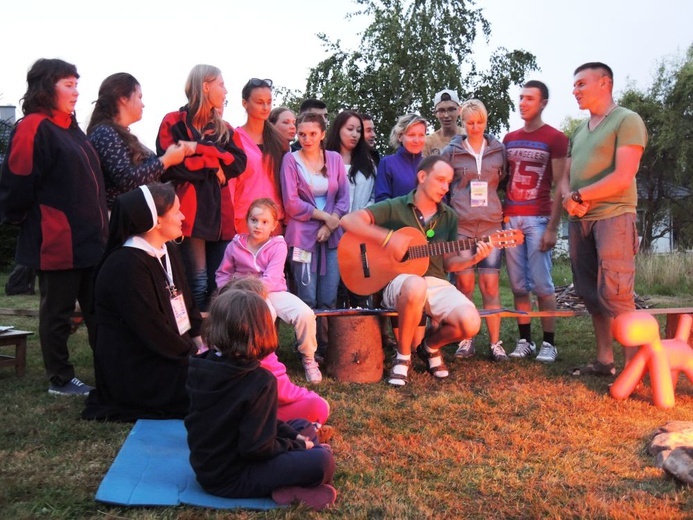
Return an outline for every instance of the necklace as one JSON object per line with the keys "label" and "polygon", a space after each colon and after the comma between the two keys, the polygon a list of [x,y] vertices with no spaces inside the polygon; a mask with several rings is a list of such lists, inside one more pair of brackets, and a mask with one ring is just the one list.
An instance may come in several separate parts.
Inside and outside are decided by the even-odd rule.
{"label": "necklace", "polygon": [[590,130],[593,130],[603,122],[618,106],[615,102],[608,111],[602,116],[597,120],[594,121],[590,120]]}
{"label": "necklace", "polygon": [[306,166],[311,172],[315,174],[322,173],[322,168],[324,167],[324,163],[321,156],[317,161],[311,161],[303,151],[302,149],[300,153],[302,155],[303,161]]}

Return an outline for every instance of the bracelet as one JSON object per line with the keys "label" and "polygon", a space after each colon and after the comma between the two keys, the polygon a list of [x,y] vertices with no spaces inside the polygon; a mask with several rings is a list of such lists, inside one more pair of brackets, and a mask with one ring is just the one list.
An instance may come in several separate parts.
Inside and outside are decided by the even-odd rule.
{"label": "bracelet", "polygon": [[391,238],[394,233],[394,230],[390,230],[387,235],[382,244],[381,247],[385,248]]}

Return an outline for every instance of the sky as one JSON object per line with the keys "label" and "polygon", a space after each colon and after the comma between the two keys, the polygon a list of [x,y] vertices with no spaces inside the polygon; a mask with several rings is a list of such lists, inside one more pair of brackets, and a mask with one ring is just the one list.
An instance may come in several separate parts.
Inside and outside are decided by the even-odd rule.
{"label": "sky", "polygon": [[[246,122],[239,92],[250,77],[271,78],[276,85],[303,91],[309,69],[327,56],[317,33],[324,32],[348,49],[357,49],[367,17],[345,18],[358,7],[350,0],[268,0],[252,1],[206,0],[200,3],[177,0],[161,1],[121,0],[117,2],[76,0],[66,3],[53,0],[5,0],[0,7],[1,30],[0,105],[17,105],[26,89],[26,73],[35,59],[57,57],[75,64],[80,74],[77,118],[85,129],[101,81],[112,73],[124,71],[133,74],[141,83],[145,106],[143,119],[130,128],[148,147],[152,147],[163,115],[185,104],[184,85],[188,72],[196,63],[208,63],[221,68],[229,94],[225,117],[234,127]],[[481,69],[487,67],[490,48],[522,49],[534,54],[542,71],[531,73],[531,79],[540,79],[549,86],[551,97],[543,119],[558,128],[566,117],[584,117],[572,96],[572,70],[586,61],[603,61],[614,69],[616,96],[630,82],[646,90],[661,59],[684,53],[693,42],[693,0],[584,0],[574,3],[551,0],[514,1],[506,0],[477,0],[492,28],[490,41],[479,40],[473,57]],[[511,130],[523,124],[517,114],[510,116]],[[513,89],[512,96],[516,101],[520,89]]]}

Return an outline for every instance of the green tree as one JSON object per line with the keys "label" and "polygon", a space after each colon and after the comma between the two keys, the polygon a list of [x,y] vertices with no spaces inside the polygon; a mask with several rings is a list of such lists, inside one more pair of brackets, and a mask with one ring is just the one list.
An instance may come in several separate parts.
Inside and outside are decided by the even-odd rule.
{"label": "green tree", "polygon": [[637,177],[640,196],[639,206],[643,210],[641,218],[642,249],[649,250],[654,240],[672,231],[679,247],[690,248],[693,244],[693,201],[689,195],[693,185],[691,177],[693,164],[693,44],[684,55],[662,60],[653,78],[652,85],[644,91],[630,85],[619,99],[620,104],[638,113],[643,119],[648,130],[648,144],[644,152]]}
{"label": "green tree", "polygon": [[364,111],[373,115],[381,144],[398,117],[408,112],[417,112],[432,120],[432,101],[435,93],[443,88],[456,89],[463,98],[477,97],[483,100],[489,111],[489,130],[495,133],[506,127],[513,104],[508,92],[510,86],[522,84],[528,71],[537,69],[535,57],[526,51],[500,48],[493,52],[488,70],[478,71],[472,55],[472,47],[478,36],[483,36],[488,43],[491,27],[473,0],[353,0],[360,8],[346,17],[367,16],[372,20],[363,33],[358,50],[344,50],[339,40],[332,42],[326,34],[318,34],[330,55],[311,69],[306,86],[306,97],[315,97],[324,100],[333,112],[348,108]]}
{"label": "green tree", "polygon": [[571,138],[574,133],[577,129],[579,125],[583,123],[587,118],[577,118],[569,116],[566,116],[562,123],[561,122],[560,128],[568,138]]}

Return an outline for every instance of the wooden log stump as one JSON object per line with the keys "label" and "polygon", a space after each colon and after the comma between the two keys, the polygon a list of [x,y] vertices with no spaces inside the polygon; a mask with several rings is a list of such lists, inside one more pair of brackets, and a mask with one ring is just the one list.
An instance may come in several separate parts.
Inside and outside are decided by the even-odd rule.
{"label": "wooden log stump", "polygon": [[362,383],[370,383],[379,382],[383,376],[384,354],[378,317],[373,315],[357,316],[328,316],[328,338],[329,344],[326,354],[326,366],[328,375],[340,381]]}

